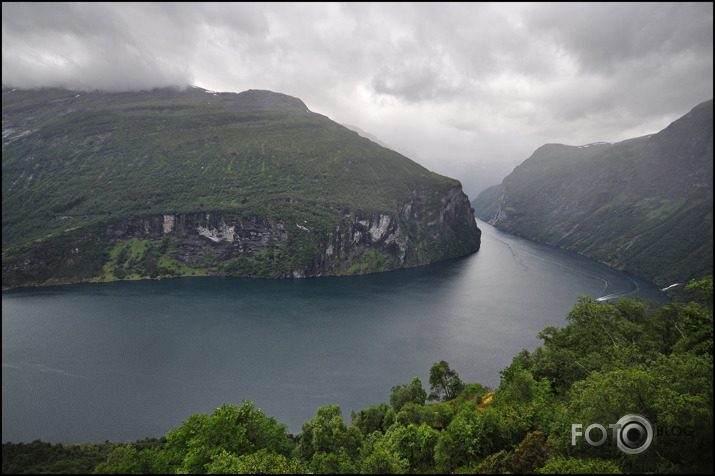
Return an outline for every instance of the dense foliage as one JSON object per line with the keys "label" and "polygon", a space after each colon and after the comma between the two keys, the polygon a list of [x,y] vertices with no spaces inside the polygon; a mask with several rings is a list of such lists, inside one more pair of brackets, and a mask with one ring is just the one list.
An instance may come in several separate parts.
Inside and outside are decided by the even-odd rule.
{"label": "dense foliage", "polygon": [[[29,471],[119,473],[471,473],[713,473],[713,306],[712,275],[687,287],[701,294],[700,300],[659,305],[636,298],[624,298],[615,302],[599,302],[583,296],[567,316],[567,326],[560,328],[548,327],[539,334],[544,343],[533,351],[523,350],[502,373],[499,387],[493,391],[477,383],[465,384],[446,361],[435,363],[430,370],[431,404],[419,378],[392,388],[388,401],[352,414],[350,425],[345,422],[339,405],[319,407],[314,418],[304,424],[296,438],[287,433],[286,427],[245,401],[241,407],[225,404],[210,415],[194,415],[160,439],[126,444],[86,445],[71,447],[40,443],[3,445],[3,472]],[[601,446],[590,445],[583,434],[572,431],[575,424],[585,433],[587,427],[597,424],[607,428],[629,414],[646,418],[652,429],[652,442],[636,455],[618,449],[617,436],[609,432]],[[597,429],[590,434],[592,441],[601,437]]]}

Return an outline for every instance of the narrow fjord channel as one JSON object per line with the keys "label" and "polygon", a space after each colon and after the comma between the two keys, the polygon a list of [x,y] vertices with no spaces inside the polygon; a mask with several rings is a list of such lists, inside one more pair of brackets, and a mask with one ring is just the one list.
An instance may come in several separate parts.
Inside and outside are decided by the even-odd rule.
{"label": "narrow fjord channel", "polygon": [[582,294],[604,299],[636,293],[663,303],[669,299],[654,284],[612,269],[580,255],[515,237],[478,221],[483,232],[481,251],[468,257],[411,269],[357,277],[284,280],[260,280],[221,278],[181,278],[158,281],[124,282],[16,289],[2,293],[2,442],[30,442],[37,439],[54,443],[123,442],[163,435],[194,413],[210,413],[224,402],[239,404],[245,398],[298,434],[302,423],[313,417],[318,406],[340,404],[346,422],[351,412],[388,400],[391,387],[420,377],[426,389],[431,364],[446,359],[464,381],[497,387],[500,373],[523,347],[531,350],[541,343],[535,335],[546,326],[564,326],[566,315]]}

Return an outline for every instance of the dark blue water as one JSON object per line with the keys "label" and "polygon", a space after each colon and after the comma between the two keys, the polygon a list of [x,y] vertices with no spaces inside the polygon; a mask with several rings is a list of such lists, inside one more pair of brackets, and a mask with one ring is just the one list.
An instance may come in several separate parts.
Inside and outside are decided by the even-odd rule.
{"label": "dark blue water", "polygon": [[391,387],[420,377],[427,391],[429,369],[434,362],[447,360],[464,381],[497,387],[500,373],[523,347],[531,350],[541,343],[536,334],[548,325],[564,326],[564,318],[581,294],[604,298],[635,293],[664,302],[668,298],[651,283],[614,270],[582,256],[515,237],[478,222],[483,231],[481,251],[468,257],[413,269],[357,277],[290,280],[257,280],[222,278],[183,278],[170,280],[60,286],[15,290],[2,293],[2,441],[29,442],[38,439],[54,443],[125,441],[161,436],[194,413],[210,413],[224,402],[240,404],[245,398],[296,433],[321,405],[339,404],[348,423],[351,411],[388,401]]}

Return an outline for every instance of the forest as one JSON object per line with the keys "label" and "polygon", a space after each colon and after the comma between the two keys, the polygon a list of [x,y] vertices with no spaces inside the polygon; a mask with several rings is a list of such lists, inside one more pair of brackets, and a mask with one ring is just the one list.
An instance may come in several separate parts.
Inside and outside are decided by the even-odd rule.
{"label": "forest", "polygon": [[564,328],[548,327],[538,334],[543,343],[532,351],[523,349],[503,371],[497,389],[463,381],[447,361],[436,362],[429,370],[429,394],[419,378],[390,388],[389,400],[350,414],[349,424],[338,404],[317,408],[315,417],[303,424],[299,435],[290,434],[285,425],[264,414],[253,402],[225,403],[210,413],[193,414],[163,437],[123,443],[68,445],[40,442],[2,444],[2,472],[7,473],[258,473],[289,474],[316,473],[412,474],[428,473],[713,473],[713,300],[712,275],[687,285],[693,299],[677,300],[661,305],[635,296],[605,303],[583,296],[567,315]]}

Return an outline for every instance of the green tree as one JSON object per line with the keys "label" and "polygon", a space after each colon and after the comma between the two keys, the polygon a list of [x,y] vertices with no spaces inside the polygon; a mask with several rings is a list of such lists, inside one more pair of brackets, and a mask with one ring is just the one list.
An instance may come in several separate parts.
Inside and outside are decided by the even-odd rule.
{"label": "green tree", "polygon": [[543,467],[548,460],[557,456],[558,452],[553,445],[547,436],[540,432],[536,431],[528,434],[520,444],[518,448],[512,451],[502,450],[487,457],[483,463],[479,465],[480,472],[506,474],[506,473],[523,474],[532,474],[539,468]]}
{"label": "green tree", "polygon": [[355,457],[349,454],[345,449],[341,448],[337,452],[331,453],[327,453],[323,452],[314,454],[308,466],[311,472],[317,474],[355,474],[359,472],[359,468],[355,461]]}
{"label": "green tree", "polygon": [[443,429],[447,427],[451,422],[455,414],[455,407],[451,405],[443,403],[441,403],[433,406],[432,408],[434,412],[434,419],[433,426],[438,429]]}
{"label": "green tree", "polygon": [[531,354],[523,351],[515,359],[531,372],[537,380],[543,377],[550,380],[555,392],[564,394],[574,383],[587,377],[590,373],[606,368],[619,368],[644,362],[657,356],[663,348],[664,336],[655,332],[676,332],[672,322],[666,331],[656,324],[659,307],[656,302],[646,302],[639,298],[624,298],[615,303],[600,302],[583,295],[566,317],[568,325],[563,328],[547,327],[537,335],[545,342]]}
{"label": "green tree", "polygon": [[355,426],[348,427],[344,422],[339,405],[327,405],[318,409],[314,418],[302,425],[302,431],[298,436],[297,454],[302,461],[308,462],[312,471],[320,473],[344,473],[355,472],[354,461],[357,456],[363,436],[359,428]]}
{"label": "green tree", "polygon": [[489,388],[482,385],[478,383],[473,383],[469,384],[466,384],[461,392],[457,397],[454,402],[456,405],[460,405],[466,402],[471,401],[478,403],[489,393]]}
{"label": "green tree", "polygon": [[512,365],[501,372],[502,376],[500,385],[494,393],[493,398],[487,410],[493,413],[498,422],[498,431],[493,435],[495,447],[500,448],[509,448],[523,440],[529,433],[538,430],[548,434],[554,413],[560,411],[557,403],[554,399],[548,379],[535,380],[532,374],[524,369],[518,363]]}
{"label": "green tree", "polygon": [[465,404],[459,410],[445,430],[440,433],[435,448],[435,456],[436,470],[441,473],[450,472],[461,467],[472,469],[484,458],[497,449],[497,442],[499,420],[495,411],[478,411],[474,405]]}
{"label": "green tree", "polygon": [[425,423],[419,425],[411,424],[404,426],[395,426],[389,430],[385,436],[388,442],[388,446],[393,453],[408,462],[410,472],[414,473],[421,472],[428,472],[434,469],[434,456],[435,448],[440,433]]}
{"label": "green tree", "polygon": [[537,392],[537,383],[530,372],[517,365],[511,365],[501,372],[501,380],[500,385],[494,396],[494,403],[498,405],[509,405],[516,406],[531,403]]}
{"label": "green tree", "polygon": [[289,458],[263,449],[255,453],[238,456],[230,453],[224,450],[219,454],[213,456],[211,462],[207,466],[207,474],[309,474],[310,472],[305,464],[295,458]]}
{"label": "green tree", "polygon": [[677,330],[684,336],[676,345],[676,350],[683,351],[691,351],[700,354],[706,354],[713,355],[713,276],[707,276],[701,280],[693,282],[686,286],[686,290],[699,293],[701,299],[703,304],[692,302],[685,305],[682,311],[683,318],[682,329]]}
{"label": "green tree", "polygon": [[396,418],[397,423],[402,426],[406,426],[410,424],[419,425],[423,423],[432,424],[435,420],[434,410],[430,407],[409,402],[403,406],[399,413],[397,413]]}
{"label": "green tree", "polygon": [[463,390],[465,385],[459,377],[456,371],[452,370],[447,362],[443,360],[438,363],[434,363],[430,370],[429,382],[431,387],[431,392],[429,396],[429,400],[440,400],[445,401],[453,399]]}
{"label": "green tree", "polygon": [[219,455],[224,451],[237,456],[253,453],[263,449],[285,456],[290,455],[293,445],[287,435],[287,426],[277,423],[275,419],[266,417],[261,410],[255,410],[253,402],[244,401],[241,407],[231,404],[216,408],[211,417],[205,414],[191,415],[187,421],[177,428],[172,429],[166,436],[166,450],[171,459],[171,463],[179,470],[191,473],[203,473],[214,456]]}
{"label": "green tree", "polygon": [[411,383],[392,387],[390,397],[390,404],[396,413],[400,411],[405,404],[412,403],[419,405],[424,405],[427,398],[427,392],[423,389],[421,381],[418,377],[414,377]]}
{"label": "green tree", "polygon": [[395,412],[386,402],[379,405],[373,405],[359,412],[351,411],[351,426],[355,426],[359,428],[363,435],[369,435],[375,431],[379,431],[384,434],[389,427],[395,423]]}
{"label": "green tree", "polygon": [[[662,355],[654,361],[627,368],[593,373],[585,380],[575,383],[569,395],[568,404],[560,419],[562,431],[555,433],[555,444],[565,453],[580,457],[621,457],[610,432],[608,436],[610,444],[597,447],[589,446],[582,437],[574,447],[571,443],[571,432],[566,429],[573,423],[580,423],[585,427],[593,423],[598,423],[606,427],[628,414],[640,415],[646,418],[654,428],[654,437],[650,449],[639,455],[627,459],[621,466],[622,470],[644,472],[671,470],[674,466],[689,472],[712,469],[713,419],[712,355],[678,354]],[[679,436],[674,436],[668,431],[673,428],[678,428]]]}
{"label": "green tree", "polygon": [[698,293],[703,306],[712,312],[713,308],[713,275],[709,275],[690,283],[686,287],[686,291]]}
{"label": "green tree", "polygon": [[404,474],[408,472],[409,464],[407,460],[394,451],[390,444],[389,438],[388,434],[383,435],[377,431],[366,437],[360,450],[360,472],[363,474]]}
{"label": "green tree", "polygon": [[119,446],[113,452],[109,454],[106,460],[98,465],[94,470],[94,474],[159,474],[169,472],[169,468],[167,458],[167,454],[158,448],[150,448],[142,450],[138,450],[136,446],[132,444],[124,446]]}

